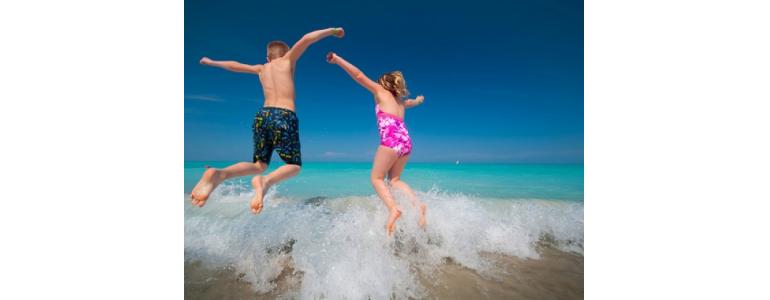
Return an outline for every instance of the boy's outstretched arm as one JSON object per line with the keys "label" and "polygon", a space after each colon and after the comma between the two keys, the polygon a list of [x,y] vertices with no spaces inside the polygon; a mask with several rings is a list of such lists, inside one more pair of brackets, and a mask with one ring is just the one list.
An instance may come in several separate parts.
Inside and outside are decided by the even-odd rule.
{"label": "boy's outstretched arm", "polygon": [[408,108],[414,107],[423,103],[424,101],[424,96],[420,95],[413,99],[409,99],[404,102],[405,107]]}
{"label": "boy's outstretched arm", "polygon": [[256,65],[249,65],[240,63],[236,61],[218,61],[212,60],[207,57],[203,57],[200,61],[201,64],[210,66],[219,67],[233,72],[248,73],[257,74],[261,71],[263,66],[258,64]]}
{"label": "boy's outstretched arm", "polygon": [[344,35],[344,29],[340,27],[336,28],[331,28],[319,30],[314,31],[306,34],[298,41],[292,46],[286,55],[291,61],[296,62],[310,45],[326,37],[333,35],[341,39]]}
{"label": "boy's outstretched arm", "polygon": [[358,83],[364,87],[372,93],[376,93],[379,84],[375,82],[370,79],[359,69],[339,56],[332,52],[329,52],[326,58],[329,63],[338,65],[344,70]]}

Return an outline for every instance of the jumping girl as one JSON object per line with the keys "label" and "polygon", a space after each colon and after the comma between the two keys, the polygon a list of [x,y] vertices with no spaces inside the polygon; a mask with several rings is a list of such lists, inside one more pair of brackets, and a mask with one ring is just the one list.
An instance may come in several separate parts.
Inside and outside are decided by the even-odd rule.
{"label": "jumping girl", "polygon": [[404,123],[405,109],[420,105],[424,100],[424,96],[418,96],[414,99],[406,99],[408,93],[403,75],[399,70],[383,74],[377,82],[372,81],[359,69],[331,51],[326,58],[329,63],[338,65],[350,75],[354,80],[372,93],[375,101],[375,110],[380,136],[380,144],[376,152],[371,173],[371,181],[375,191],[389,209],[389,217],[385,228],[389,236],[394,232],[396,220],[401,216],[401,208],[397,204],[389,191],[385,181],[386,173],[391,187],[404,191],[414,206],[419,208],[420,217],[418,223],[422,227],[426,225],[425,215],[427,206],[419,200],[411,189],[400,177],[407,162],[412,149],[411,139]]}

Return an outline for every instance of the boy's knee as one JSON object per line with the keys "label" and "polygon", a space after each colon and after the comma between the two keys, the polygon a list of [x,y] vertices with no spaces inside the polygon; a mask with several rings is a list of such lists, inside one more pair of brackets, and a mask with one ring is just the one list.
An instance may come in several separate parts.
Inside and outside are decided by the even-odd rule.
{"label": "boy's knee", "polygon": [[285,165],[280,168],[282,168],[287,169],[289,173],[295,175],[299,173],[301,169],[301,166],[296,164],[285,164]]}
{"label": "boy's knee", "polygon": [[259,161],[252,163],[261,171],[263,171],[267,169],[268,165],[263,162]]}

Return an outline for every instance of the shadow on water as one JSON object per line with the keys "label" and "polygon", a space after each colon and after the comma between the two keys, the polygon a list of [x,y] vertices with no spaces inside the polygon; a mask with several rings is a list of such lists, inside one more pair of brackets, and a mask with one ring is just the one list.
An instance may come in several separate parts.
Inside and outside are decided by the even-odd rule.
{"label": "shadow on water", "polygon": [[319,206],[326,200],[329,198],[321,196],[315,196],[317,197],[312,197],[304,200],[304,204],[308,205]]}

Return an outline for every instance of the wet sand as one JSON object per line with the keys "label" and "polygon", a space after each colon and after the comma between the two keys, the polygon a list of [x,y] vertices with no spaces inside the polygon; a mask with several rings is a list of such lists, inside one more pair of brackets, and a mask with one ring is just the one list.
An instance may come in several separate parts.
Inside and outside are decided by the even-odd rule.
{"label": "wet sand", "polygon": [[[418,271],[418,278],[425,291],[425,299],[583,299],[583,276],[584,260],[582,255],[564,252],[548,247],[540,247],[539,251],[541,256],[539,259],[527,259],[488,253],[483,255],[495,263],[494,273],[482,274],[453,262],[448,258],[444,264],[427,274]],[[199,262],[185,262],[185,299],[274,299],[278,298],[291,299],[297,298],[297,292],[301,286],[302,272],[293,270],[290,256],[286,261],[286,267],[274,281],[275,287],[268,293],[258,293],[253,290],[250,283],[243,280],[244,274],[240,274],[232,267],[214,269],[206,268]]]}
{"label": "wet sand", "polygon": [[495,254],[486,254],[496,265],[496,274],[480,274],[475,271],[454,263],[445,264],[429,277],[421,274],[421,284],[427,289],[430,299],[583,299],[583,256],[567,253],[552,249],[542,249],[540,259],[525,259]]}

